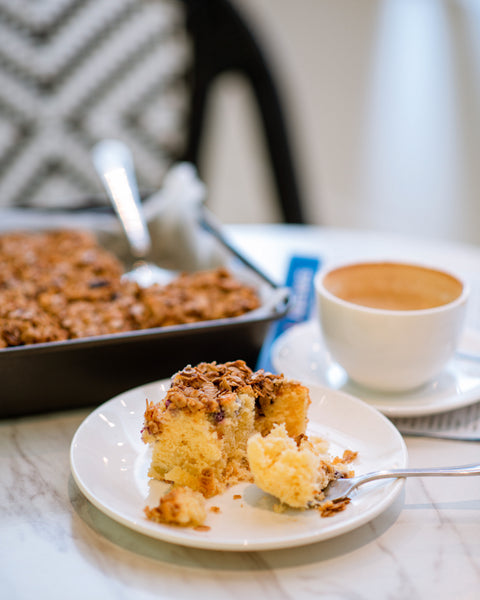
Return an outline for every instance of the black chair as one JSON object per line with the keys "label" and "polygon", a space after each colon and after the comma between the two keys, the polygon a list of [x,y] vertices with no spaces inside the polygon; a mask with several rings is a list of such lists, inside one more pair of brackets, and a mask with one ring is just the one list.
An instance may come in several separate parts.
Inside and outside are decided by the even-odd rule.
{"label": "black chair", "polygon": [[[179,0],[171,13],[173,3],[141,0],[135,3],[119,0],[98,4],[93,0],[49,0],[50,9],[29,14],[23,3],[19,6],[6,0],[0,0],[0,20],[10,33],[0,43],[0,207],[76,206],[107,203],[90,161],[90,149],[102,137],[119,137],[130,145],[137,165],[140,187],[145,193],[158,188],[168,165],[179,160],[189,160],[199,167],[206,110],[211,86],[219,75],[229,72],[240,73],[251,87],[262,122],[282,216],[286,223],[305,223],[305,216],[281,100],[273,77],[259,43],[238,11],[226,0]],[[170,51],[181,35],[190,37],[191,57],[184,58],[181,51],[169,55],[170,72],[161,74],[162,44]],[[187,108],[171,111],[166,100],[167,115],[160,124],[156,107],[173,89],[177,97],[183,93]],[[162,9],[173,19],[172,25],[164,26],[161,14]],[[168,130],[162,138],[162,126]],[[81,32],[76,22],[83,23]]]}
{"label": "black chair", "polygon": [[285,223],[304,223],[306,219],[291,148],[287,126],[281,101],[271,69],[254,34],[237,10],[226,0],[183,0],[187,13],[187,29],[193,41],[194,59],[191,82],[192,90],[188,144],[185,158],[197,165],[204,122],[205,111],[210,88],[217,77],[227,72],[236,72],[242,75],[251,86],[262,121],[281,210]]}

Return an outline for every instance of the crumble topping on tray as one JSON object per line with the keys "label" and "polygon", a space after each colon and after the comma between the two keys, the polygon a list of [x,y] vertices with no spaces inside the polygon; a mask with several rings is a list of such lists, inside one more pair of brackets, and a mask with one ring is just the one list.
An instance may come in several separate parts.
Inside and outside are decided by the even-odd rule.
{"label": "crumble topping on tray", "polygon": [[256,290],[238,281],[224,268],[182,274],[166,286],[154,285],[144,289],[134,282],[122,279],[124,267],[114,255],[99,245],[93,235],[85,231],[64,230],[38,233],[14,232],[0,235],[0,348],[78,338],[239,316],[258,307],[260,303]]}

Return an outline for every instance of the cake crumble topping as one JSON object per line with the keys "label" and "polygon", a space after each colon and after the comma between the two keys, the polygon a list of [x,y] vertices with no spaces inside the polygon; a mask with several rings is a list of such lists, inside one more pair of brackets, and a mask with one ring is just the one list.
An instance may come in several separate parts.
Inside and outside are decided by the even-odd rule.
{"label": "cake crumble topping", "polygon": [[224,267],[190,273],[183,273],[166,286],[154,285],[145,288],[122,277],[125,268],[115,255],[98,243],[95,236],[85,231],[58,230],[41,232],[11,232],[0,235],[0,348],[57,341],[226,318],[236,317],[259,307],[260,300],[255,289],[239,281]]}
{"label": "cake crumble topping", "polygon": [[237,401],[237,394],[246,388],[254,394],[259,411],[263,414],[262,406],[271,403],[275,388],[284,380],[283,376],[267,373],[262,370],[253,372],[242,359],[221,364],[215,362],[207,363],[201,363],[194,367],[190,365],[186,367],[174,376],[163,405],[147,401],[144,431],[151,435],[155,435],[161,432],[161,416],[165,410],[173,411],[178,409],[193,412],[201,411],[215,415],[217,422],[222,420],[226,411],[232,408]]}

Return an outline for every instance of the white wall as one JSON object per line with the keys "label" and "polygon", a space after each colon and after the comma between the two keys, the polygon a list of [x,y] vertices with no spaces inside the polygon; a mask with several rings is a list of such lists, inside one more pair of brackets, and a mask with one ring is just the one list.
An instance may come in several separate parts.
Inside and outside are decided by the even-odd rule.
{"label": "white wall", "polygon": [[[280,78],[287,105],[301,177],[312,222],[402,232],[480,243],[480,155],[480,3],[476,0],[234,0],[260,34]],[[255,129],[255,117],[247,91],[232,79],[223,83],[214,103],[215,124],[209,147],[207,167],[211,206],[224,222],[276,221],[270,182],[263,165],[263,149]]]}

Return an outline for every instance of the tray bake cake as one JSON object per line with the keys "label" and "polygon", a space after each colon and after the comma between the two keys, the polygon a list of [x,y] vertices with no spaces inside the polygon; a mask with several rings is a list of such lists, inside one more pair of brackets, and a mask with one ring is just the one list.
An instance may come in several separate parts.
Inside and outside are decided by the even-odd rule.
{"label": "tray bake cake", "polygon": [[225,267],[183,274],[166,286],[155,285],[144,288],[122,277],[124,267],[114,254],[99,245],[92,233],[78,230],[60,230],[43,232],[13,232],[0,235],[0,348],[67,340],[108,334],[235,317],[257,308],[260,304],[256,290],[240,282]]}
{"label": "tray bake cake", "polygon": [[[190,268],[199,267],[196,272],[188,271],[164,287],[141,288],[123,276],[128,259],[116,237],[105,233],[97,224],[97,210],[81,212],[78,226],[66,227],[55,223],[75,222],[74,213],[48,223],[46,214],[35,230],[36,218],[29,218],[26,210],[24,229],[9,229],[6,222],[0,234],[0,367],[3,372],[0,417],[7,418],[62,410],[97,406],[118,394],[147,382],[169,377],[186,365],[213,360],[225,362],[240,356],[250,363],[255,363],[263,340],[271,323],[287,313],[290,294],[288,288],[277,285],[259,270],[218,246],[207,261],[204,255],[188,263]],[[180,240],[168,258],[168,268],[181,269],[185,249]],[[91,223],[92,231],[83,227],[82,223]]]}

